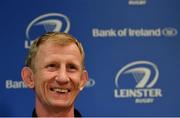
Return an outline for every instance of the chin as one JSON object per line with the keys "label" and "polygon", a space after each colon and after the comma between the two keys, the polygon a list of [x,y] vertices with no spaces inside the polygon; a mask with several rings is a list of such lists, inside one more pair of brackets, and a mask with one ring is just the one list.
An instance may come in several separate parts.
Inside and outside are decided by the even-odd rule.
{"label": "chin", "polygon": [[53,100],[49,101],[50,105],[56,107],[63,108],[67,108],[72,106],[73,102],[72,102],[68,100]]}

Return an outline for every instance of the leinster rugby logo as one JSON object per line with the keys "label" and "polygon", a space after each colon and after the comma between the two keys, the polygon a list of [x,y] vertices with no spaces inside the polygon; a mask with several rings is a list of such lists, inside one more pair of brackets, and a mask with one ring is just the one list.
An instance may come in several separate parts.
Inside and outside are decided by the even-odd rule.
{"label": "leinster rugby logo", "polygon": [[58,13],[50,13],[46,14],[39,16],[31,21],[28,25],[26,29],[26,33],[25,31],[26,37],[28,40],[25,41],[25,48],[29,48],[32,43],[32,41],[29,41],[33,39],[34,39],[43,34],[47,32],[60,32],[58,31],[68,33],[70,29],[70,23],[69,19],[66,15]]}
{"label": "leinster rugby logo", "polygon": [[[154,99],[160,97],[162,97],[162,90],[158,88],[154,88],[155,83],[156,84],[159,77],[159,71],[157,65],[154,64],[154,63],[147,61],[137,61],[130,63],[121,68],[117,73],[115,79],[115,84],[116,88],[114,91],[114,97],[117,98],[130,98],[135,99],[135,103],[153,103]],[[126,80],[128,80],[128,83],[125,83],[125,81]],[[132,85],[133,82],[133,88],[132,86],[128,86],[129,85]],[[126,84],[127,86],[125,86],[123,85]]]}

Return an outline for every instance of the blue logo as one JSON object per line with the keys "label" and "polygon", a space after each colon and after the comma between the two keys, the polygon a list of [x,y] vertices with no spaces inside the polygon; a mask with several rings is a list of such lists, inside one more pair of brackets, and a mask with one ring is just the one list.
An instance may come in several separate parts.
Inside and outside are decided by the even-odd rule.
{"label": "blue logo", "polygon": [[[122,68],[120,69],[116,75],[115,79],[115,83],[116,87],[119,87],[118,81],[121,77],[121,75],[128,74],[132,74],[133,76],[133,77],[137,83],[136,88],[144,88],[146,86],[148,88],[149,88],[153,87],[156,82],[157,82],[159,75],[159,71],[157,67],[154,63],[147,61],[136,61],[131,63],[130,63],[126,65]],[[152,81],[150,82],[149,82],[151,75],[152,71],[151,70],[153,69],[154,70],[155,74]],[[150,65],[152,68],[152,69],[150,69]],[[146,65],[148,66],[145,66]]]}
{"label": "blue logo", "polygon": [[58,31],[63,32],[67,32],[65,33],[69,32],[70,28],[70,23],[69,19],[66,15],[58,13],[47,13],[49,14],[45,14],[40,16],[36,18],[30,22],[26,29],[26,35],[27,39],[34,39],[41,34],[44,34],[46,32],[56,32]]}
{"label": "blue logo", "polygon": [[[141,60],[143,61],[135,61],[128,64],[122,67],[117,73],[115,77],[115,83],[116,89],[114,89],[114,97],[117,98],[135,99],[135,103],[153,103],[155,98],[163,97],[162,96],[162,90],[159,88],[154,88],[154,86],[159,78],[159,70],[157,65],[149,61]],[[123,87],[124,84],[127,85],[132,84],[134,85],[133,88],[129,87]],[[125,80],[129,80],[128,83]],[[131,75],[132,76],[127,76],[127,75]],[[124,81],[125,81],[125,83],[123,83]]]}

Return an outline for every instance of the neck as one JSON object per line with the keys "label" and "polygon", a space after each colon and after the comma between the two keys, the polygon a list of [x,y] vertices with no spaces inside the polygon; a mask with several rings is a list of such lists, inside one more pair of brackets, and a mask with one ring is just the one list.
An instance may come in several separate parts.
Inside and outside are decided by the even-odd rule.
{"label": "neck", "polygon": [[74,117],[74,108],[73,104],[72,106],[67,108],[59,107],[53,107],[47,106],[41,103],[41,101],[40,103],[38,99],[36,99],[36,103],[35,107],[36,111],[38,117]]}

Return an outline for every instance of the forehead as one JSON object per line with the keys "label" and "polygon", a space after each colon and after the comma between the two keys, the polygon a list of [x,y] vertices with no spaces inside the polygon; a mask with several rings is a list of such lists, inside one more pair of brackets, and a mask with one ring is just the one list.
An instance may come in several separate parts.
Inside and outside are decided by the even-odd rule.
{"label": "forehead", "polygon": [[40,56],[44,58],[47,58],[51,55],[60,55],[66,57],[72,57],[76,59],[80,59],[80,61],[82,61],[82,57],[78,48],[76,44],[72,43],[66,45],[62,45],[55,42],[51,42],[53,41],[49,42],[48,41],[46,42],[45,42],[39,46],[38,51],[36,57],[39,58]]}

